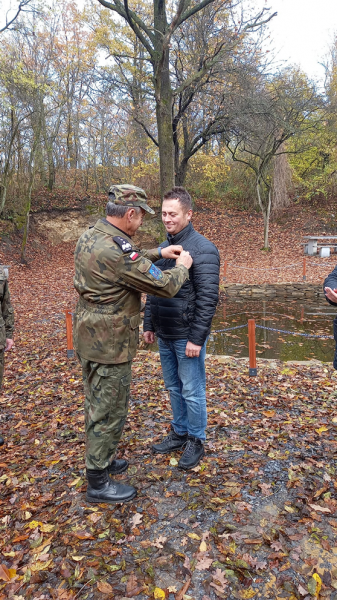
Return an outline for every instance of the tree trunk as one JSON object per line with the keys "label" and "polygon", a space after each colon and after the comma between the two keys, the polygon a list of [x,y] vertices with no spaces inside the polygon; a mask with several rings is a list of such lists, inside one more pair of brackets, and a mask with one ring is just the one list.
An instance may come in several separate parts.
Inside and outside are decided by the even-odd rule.
{"label": "tree trunk", "polygon": [[174,186],[175,182],[174,157],[174,152],[172,132],[172,94],[169,76],[169,56],[167,50],[164,57],[164,63],[158,74],[157,89],[156,98],[157,96],[156,109],[160,165],[160,179],[161,197]]}
{"label": "tree trunk", "polygon": [[156,112],[160,165],[160,179],[161,197],[174,186],[175,182],[174,155],[172,111],[173,98],[170,77],[169,50],[169,42],[164,42],[165,35],[168,29],[165,0],[154,0],[154,16],[155,52],[153,61],[156,107]]}
{"label": "tree trunk", "polygon": [[263,250],[269,250],[269,226],[271,206],[271,190],[269,186],[267,189],[267,202],[264,204],[261,193],[261,183],[260,176],[258,176],[256,185],[257,189],[258,202],[262,212],[264,224],[264,245]]}
{"label": "tree trunk", "polygon": [[30,153],[29,162],[29,178],[24,214],[24,230],[21,251],[20,263],[27,264],[26,257],[26,247],[28,238],[30,215],[32,191],[37,167],[36,162],[36,156],[41,140],[41,127],[42,129],[41,115],[43,112],[43,101],[40,101],[39,105],[36,110],[37,122],[34,123],[35,119],[35,114],[32,124],[34,134],[33,145]]}
{"label": "tree trunk", "polygon": [[24,231],[23,236],[21,250],[21,255],[20,260],[21,264],[27,264],[26,257],[25,258],[26,252],[26,246],[28,238],[29,226],[30,217],[31,201],[32,190],[34,181],[35,171],[35,165],[31,166],[31,170],[26,200],[25,211]]}
{"label": "tree trunk", "polygon": [[184,158],[180,163],[178,168],[176,171],[175,181],[177,186],[184,186],[186,178],[188,167],[188,160]]}

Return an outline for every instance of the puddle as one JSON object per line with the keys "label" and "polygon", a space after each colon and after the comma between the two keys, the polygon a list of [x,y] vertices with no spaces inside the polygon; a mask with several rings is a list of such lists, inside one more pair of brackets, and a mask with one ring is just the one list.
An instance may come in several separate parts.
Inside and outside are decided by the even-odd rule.
{"label": "puddle", "polygon": [[[291,301],[228,299],[218,306],[213,322],[207,348],[208,354],[228,355],[236,357],[248,357],[248,341],[247,328],[219,333],[212,333],[216,330],[246,324],[249,318],[254,318],[257,324],[273,328],[317,335],[333,335],[333,319],[337,311],[330,305],[323,300],[307,301],[297,299]],[[313,339],[256,328],[256,346],[258,358],[277,359],[285,361],[294,360],[298,361],[315,359],[325,362],[332,362],[335,344],[333,339]],[[146,347],[154,351],[158,350],[157,344]]]}

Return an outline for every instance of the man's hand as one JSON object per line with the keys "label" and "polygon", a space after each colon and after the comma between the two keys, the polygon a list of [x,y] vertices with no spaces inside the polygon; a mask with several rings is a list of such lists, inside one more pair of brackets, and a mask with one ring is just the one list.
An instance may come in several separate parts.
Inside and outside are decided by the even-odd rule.
{"label": "man's hand", "polygon": [[181,264],[185,266],[188,269],[192,266],[193,262],[193,260],[188,251],[185,251],[183,249],[179,257],[177,258],[176,263],[177,266]]}
{"label": "man's hand", "polygon": [[163,258],[168,259],[177,259],[180,255],[183,249],[184,248],[180,245],[173,245],[163,248],[161,248],[161,254]]}
{"label": "man's hand", "polygon": [[196,345],[189,341],[188,340],[185,351],[186,356],[191,357],[197,357],[201,354],[200,353],[202,346]]}
{"label": "man's hand", "polygon": [[5,351],[9,351],[13,348],[14,344],[14,340],[9,338],[6,339],[6,344],[4,350]]}
{"label": "man's hand", "polygon": [[327,298],[331,301],[337,304],[337,288],[333,290],[329,287],[325,287],[324,291],[325,291]]}
{"label": "man's hand", "polygon": [[144,339],[144,340],[147,344],[151,344],[154,343],[155,339],[155,337],[154,332],[150,331],[146,331],[143,333]]}

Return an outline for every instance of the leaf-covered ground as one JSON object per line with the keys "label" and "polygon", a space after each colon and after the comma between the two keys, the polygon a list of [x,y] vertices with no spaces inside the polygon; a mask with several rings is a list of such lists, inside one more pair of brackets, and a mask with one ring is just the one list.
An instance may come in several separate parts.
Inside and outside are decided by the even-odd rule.
{"label": "leaf-covered ground", "polygon": [[7,358],[5,385],[0,401],[0,428],[8,443],[0,449],[0,600],[82,600],[118,598],[204,600],[219,598],[337,598],[337,486],[336,467],[337,429],[335,424],[336,374],[328,364],[295,365],[260,361],[258,377],[249,379],[245,360],[207,359],[208,424],[206,454],[201,466],[186,474],[177,469],[178,456],[153,456],[150,447],[169,427],[170,409],[157,355],[140,351],[134,363],[131,408],[119,453],[130,461],[129,473],[118,476],[139,488],[138,498],[123,506],[90,505],[85,502],[83,395],[80,371],[76,361],[66,361],[64,310],[73,306],[76,297],[72,287],[72,245],[52,249],[30,246],[28,267],[11,264],[10,283],[17,318],[16,349]]}

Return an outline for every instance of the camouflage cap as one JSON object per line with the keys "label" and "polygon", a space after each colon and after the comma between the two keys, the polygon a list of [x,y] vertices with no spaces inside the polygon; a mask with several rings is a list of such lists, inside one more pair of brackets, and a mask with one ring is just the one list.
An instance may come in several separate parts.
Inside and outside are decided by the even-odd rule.
{"label": "camouflage cap", "polygon": [[151,214],[155,214],[154,210],[148,206],[147,202],[147,198],[146,194],[144,190],[138,187],[132,185],[126,184],[121,185],[112,185],[109,190],[109,198],[113,203],[117,205],[121,205],[133,207],[141,207],[146,211]]}

